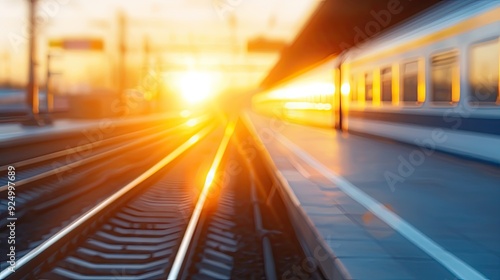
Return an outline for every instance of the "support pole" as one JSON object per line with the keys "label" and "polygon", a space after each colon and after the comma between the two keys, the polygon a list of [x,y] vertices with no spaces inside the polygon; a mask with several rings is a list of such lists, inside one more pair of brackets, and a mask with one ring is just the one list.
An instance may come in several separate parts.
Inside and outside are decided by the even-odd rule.
{"label": "support pole", "polygon": [[342,81],[343,77],[342,72],[342,64],[339,64],[338,69],[339,76],[338,81],[337,95],[338,97],[338,125],[337,129],[341,131],[343,130],[343,119],[342,96]]}
{"label": "support pole", "polygon": [[46,104],[45,102],[46,111],[44,115],[44,122],[47,124],[53,124],[52,117],[54,102],[54,95],[53,93],[51,83],[52,85],[52,76],[51,69],[50,64],[51,66],[51,60],[52,56],[49,51],[47,55],[47,59],[46,86]]}
{"label": "support pole", "polygon": [[37,73],[36,69],[37,65],[36,48],[36,32],[37,34],[36,25],[36,5],[39,0],[29,0],[29,26],[28,30],[29,36],[29,44],[28,53],[29,57],[28,74],[28,84],[26,90],[26,103],[28,107],[28,120],[22,124],[32,126],[39,126],[44,124],[39,118],[39,98]]}
{"label": "support pole", "polygon": [[338,97],[338,113],[337,115],[338,121],[335,122],[335,128],[340,131],[343,131],[343,117],[344,119],[343,112],[343,104],[342,99],[343,101],[342,92],[342,84],[343,79],[342,66],[346,58],[346,57],[345,53],[341,53],[339,56],[339,60],[336,68],[338,72],[338,81],[336,76],[335,78],[334,76],[335,89],[335,93]]}

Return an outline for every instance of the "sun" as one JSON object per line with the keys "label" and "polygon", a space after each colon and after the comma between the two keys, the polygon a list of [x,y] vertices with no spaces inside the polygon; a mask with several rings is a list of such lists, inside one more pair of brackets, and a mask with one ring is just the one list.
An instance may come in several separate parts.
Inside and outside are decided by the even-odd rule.
{"label": "sun", "polygon": [[180,92],[182,98],[187,102],[191,104],[198,104],[205,101],[209,98],[215,93],[217,78],[214,74],[209,72],[189,71],[190,72],[180,73],[176,80],[178,89]]}

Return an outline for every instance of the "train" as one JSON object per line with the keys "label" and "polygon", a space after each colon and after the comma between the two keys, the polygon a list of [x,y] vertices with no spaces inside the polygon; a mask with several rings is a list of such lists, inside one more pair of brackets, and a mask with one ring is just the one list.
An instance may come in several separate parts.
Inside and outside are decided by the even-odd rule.
{"label": "train", "polygon": [[385,138],[447,152],[500,165],[500,1],[464,1],[445,1],[419,13],[336,55],[331,56],[271,88],[260,92],[252,97],[252,108],[256,112],[304,124],[337,128],[342,130]]}

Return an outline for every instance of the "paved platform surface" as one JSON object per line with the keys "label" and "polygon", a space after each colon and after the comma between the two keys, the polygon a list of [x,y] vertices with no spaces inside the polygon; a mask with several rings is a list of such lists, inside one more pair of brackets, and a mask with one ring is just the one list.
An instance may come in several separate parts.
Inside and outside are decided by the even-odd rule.
{"label": "paved platform surface", "polygon": [[14,140],[24,138],[39,137],[37,136],[62,132],[76,131],[80,131],[97,126],[99,124],[99,120],[59,120],[55,121],[53,125],[40,127],[32,126],[24,126],[20,124],[14,123],[10,123],[0,124],[0,142]]}
{"label": "paved platform surface", "polygon": [[[280,173],[286,180],[302,211],[316,232],[333,252],[335,265],[347,271],[337,273],[348,279],[500,279],[500,168],[432,151],[427,154],[417,147],[339,132],[329,129],[314,128],[288,123],[249,113],[251,121]],[[423,159],[416,158],[416,151],[422,151]]]}

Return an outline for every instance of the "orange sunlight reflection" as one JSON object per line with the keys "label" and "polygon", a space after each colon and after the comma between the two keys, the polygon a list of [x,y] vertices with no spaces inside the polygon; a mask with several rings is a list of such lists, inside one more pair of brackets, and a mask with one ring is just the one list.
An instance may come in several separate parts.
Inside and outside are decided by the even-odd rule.
{"label": "orange sunlight reflection", "polygon": [[212,183],[215,177],[215,171],[217,170],[211,169],[210,170],[207,175],[204,186],[207,187],[211,186]]}
{"label": "orange sunlight reflection", "polygon": [[230,139],[233,134],[235,127],[236,123],[233,121],[227,125],[222,143],[220,145],[213,162],[211,167],[207,175],[203,189],[203,193],[206,193],[211,186],[215,176],[217,169],[218,169],[224,155],[226,148],[228,145]]}
{"label": "orange sunlight reflection", "polygon": [[193,136],[187,141],[191,144],[193,144],[199,141],[200,140],[200,136],[197,134]]}
{"label": "orange sunlight reflection", "polygon": [[186,124],[187,126],[192,127],[196,126],[199,122],[197,119],[191,119],[187,121]]}

